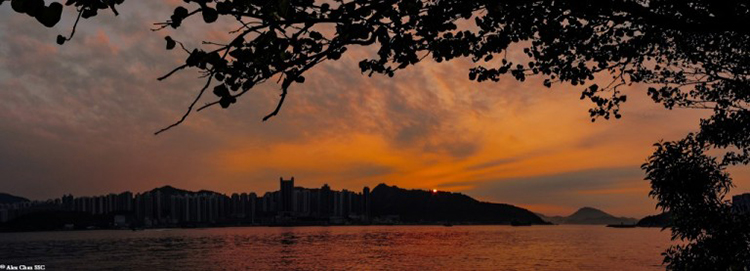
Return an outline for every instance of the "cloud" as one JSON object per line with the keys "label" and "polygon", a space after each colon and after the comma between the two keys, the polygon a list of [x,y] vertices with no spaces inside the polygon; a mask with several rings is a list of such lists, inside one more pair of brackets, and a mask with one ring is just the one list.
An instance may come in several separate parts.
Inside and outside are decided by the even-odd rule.
{"label": "cloud", "polygon": [[[179,1],[134,1],[123,6],[119,17],[105,14],[83,21],[74,39],[61,47],[54,44],[55,35],[68,33],[73,23],[68,15],[53,29],[42,28],[31,18],[13,13],[5,6],[0,7],[0,124],[0,190],[37,199],[57,197],[64,193],[87,195],[127,190],[143,191],[165,183],[188,189],[207,189],[224,192],[243,191],[263,192],[277,188],[278,176],[295,176],[299,185],[313,187],[328,183],[337,189],[357,190],[383,182],[410,188],[437,188],[463,192],[485,199],[560,212],[586,205],[604,206],[627,214],[651,214],[653,203],[646,198],[647,188],[637,167],[652,152],[651,144],[661,139],[677,139],[695,128],[704,111],[667,110],[649,100],[642,85],[623,90],[630,96],[623,109],[623,120],[590,122],[587,111],[591,104],[579,100],[580,89],[564,85],[544,89],[539,78],[531,78],[522,84],[507,76],[498,83],[480,83],[468,81],[468,70],[475,65],[465,58],[441,64],[429,60],[397,73],[394,78],[378,75],[369,77],[360,73],[357,62],[375,53],[372,48],[352,47],[340,61],[325,63],[308,72],[306,83],[292,87],[280,115],[264,123],[259,120],[276,107],[280,88],[273,81],[255,88],[227,110],[212,108],[190,116],[184,124],[156,137],[151,133],[179,119],[204,82],[194,70],[186,70],[160,83],[156,79],[184,61],[185,52],[164,50],[164,36],[169,35],[189,46],[201,46],[200,39],[225,39],[233,21],[222,21],[207,27],[198,20],[186,20],[184,28],[152,32],[153,23],[167,18]],[[750,174],[741,170],[735,177],[740,189],[748,190]],[[216,99],[209,93],[198,104]]]}
{"label": "cloud", "polygon": [[[476,184],[474,189],[467,192],[476,196],[497,201],[513,202],[543,213],[552,211],[551,215],[566,215],[581,207],[588,206],[604,209],[614,213],[637,214],[639,210],[653,209],[655,202],[647,199],[648,187],[647,181],[643,180],[643,173],[637,165],[611,168],[597,168],[544,175],[502,179],[487,181]],[[566,212],[560,213],[560,209]]]}

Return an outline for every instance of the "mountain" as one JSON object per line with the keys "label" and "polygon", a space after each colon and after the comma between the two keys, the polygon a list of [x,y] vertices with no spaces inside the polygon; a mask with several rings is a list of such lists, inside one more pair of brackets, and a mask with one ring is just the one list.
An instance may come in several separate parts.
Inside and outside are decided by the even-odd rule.
{"label": "mountain", "polygon": [[542,218],[547,221],[556,224],[582,224],[595,225],[618,224],[634,224],[638,222],[638,220],[634,218],[622,217],[616,217],[598,209],[587,207],[583,207],[572,214],[564,217],[562,216],[543,216]]}
{"label": "mountain", "polygon": [[440,222],[467,223],[492,224],[509,224],[513,222],[524,224],[548,224],[535,214],[525,209],[506,204],[481,202],[463,194],[447,192],[436,192],[420,190],[408,190],[384,184],[380,184],[373,189],[371,193],[372,216],[380,216],[397,215],[401,221],[409,223]]}
{"label": "mountain", "polygon": [[188,194],[186,195],[207,194],[221,194],[216,192],[207,190],[202,190],[195,192],[177,188],[167,185],[165,186],[153,189],[149,192],[155,192],[160,191],[163,195],[167,196],[174,195],[183,195]]}
{"label": "mountain", "polygon": [[653,215],[645,217],[637,222],[637,226],[642,227],[666,227],[670,225],[672,223],[671,218],[669,213],[668,212],[666,213],[662,213],[657,215]]}
{"label": "mountain", "polygon": [[566,217],[560,216],[547,216],[543,214],[539,213],[534,213],[545,221],[555,224],[564,224],[564,221]]}
{"label": "mountain", "polygon": [[6,193],[0,193],[0,204],[10,204],[20,202],[28,202],[29,200],[25,198],[8,194]]}

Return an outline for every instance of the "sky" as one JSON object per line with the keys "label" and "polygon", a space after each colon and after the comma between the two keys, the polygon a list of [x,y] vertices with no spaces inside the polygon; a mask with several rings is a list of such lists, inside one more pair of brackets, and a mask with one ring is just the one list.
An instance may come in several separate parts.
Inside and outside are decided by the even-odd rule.
{"label": "sky", "polygon": [[[359,190],[382,183],[416,189],[434,189],[465,193],[480,200],[513,204],[549,215],[567,215],[584,205],[599,208],[616,215],[638,217],[656,213],[655,200],[648,198],[649,186],[640,167],[654,149],[652,144],[661,140],[676,140],[697,129],[699,119],[708,115],[708,111],[680,109],[668,111],[645,96],[647,86],[635,85],[624,88],[629,99],[622,107],[623,119],[591,122],[587,111],[591,103],[579,99],[582,88],[560,83],[547,90],[537,77],[520,84],[508,75],[499,82],[471,82],[467,71],[475,65],[465,58],[441,64],[428,60],[398,73],[394,78],[361,75],[357,63],[373,53],[372,48],[351,48],[339,61],[323,63],[306,74],[306,83],[292,87],[280,114],[266,122],[260,120],[276,106],[280,87],[273,81],[257,87],[226,110],[216,107],[192,114],[182,125],[156,136],[152,133],[178,120],[204,83],[196,70],[185,70],[162,82],[155,79],[182,63],[187,55],[179,50],[166,51],[164,37],[169,35],[195,48],[202,40],[229,41],[231,24],[224,22],[207,26],[191,18],[178,30],[149,31],[155,22],[166,20],[180,0],[125,2],[117,18],[108,11],[82,22],[73,40],[60,47],[54,43],[58,34],[68,35],[75,16],[69,7],[57,27],[47,29],[30,17],[12,12],[8,4],[0,7],[0,191],[33,199],[56,198],[68,193],[81,196],[127,191],[139,192],[166,185],[192,190],[207,189],[223,193],[278,190],[278,177],[295,177],[297,186],[318,187],[326,183],[335,189]],[[750,171],[746,167],[731,169],[736,186],[731,195],[750,191]],[[214,100],[209,93],[199,104]]]}

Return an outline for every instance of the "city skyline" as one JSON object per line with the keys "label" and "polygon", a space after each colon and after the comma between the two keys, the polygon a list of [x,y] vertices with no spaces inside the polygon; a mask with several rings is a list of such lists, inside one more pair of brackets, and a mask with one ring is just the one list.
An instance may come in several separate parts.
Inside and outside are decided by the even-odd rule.
{"label": "city skyline", "polygon": [[[488,195],[488,191],[471,190],[467,191],[445,189],[439,186],[433,187],[414,187],[395,184],[400,187],[408,189],[417,189],[429,191],[436,189],[443,191],[459,192],[468,195],[481,201],[507,203],[527,209],[537,213],[543,213],[546,215],[563,216],[571,213],[581,207],[590,206],[611,210],[607,204],[601,205],[584,203],[579,206],[569,206],[566,208],[557,208],[547,209],[546,206],[539,206],[519,203]],[[191,191],[209,191],[221,194],[229,195],[243,191],[261,194],[277,191],[273,187],[273,182],[266,182],[266,187],[272,187],[265,190],[257,190],[250,188],[233,191],[234,190],[222,190],[205,187],[200,185],[186,186],[175,185],[174,182],[165,182],[144,183],[142,189],[124,189],[112,191],[103,188],[101,192],[75,193],[69,190],[60,194],[65,195],[69,194],[84,197],[93,197],[99,195],[104,195],[113,193],[118,194],[125,192],[141,193],[150,191],[155,188],[168,186]],[[344,182],[317,182],[314,180],[307,180],[306,183],[310,183],[312,187],[327,185],[330,183],[335,183],[343,190],[355,190],[357,186]],[[631,217],[643,217],[659,213],[654,207],[652,210],[630,213],[614,209],[613,213],[616,213]],[[59,198],[54,196],[45,198],[37,198],[28,196],[24,194],[14,193],[6,191],[0,191],[9,194],[26,198],[33,201],[44,201]],[[575,172],[569,176],[563,175],[559,178],[552,176],[551,180],[560,181],[571,180],[576,174]],[[614,174],[615,177],[628,174],[628,170],[615,169]],[[583,175],[602,176],[608,172],[582,172]],[[534,178],[520,178],[517,183],[528,181],[532,183],[540,181]],[[385,180],[371,184],[364,183],[361,187],[372,187],[377,184],[382,183],[391,183]],[[735,188],[731,194],[738,195],[748,193]],[[79,186],[71,189],[74,190],[79,190]],[[645,199],[649,202],[653,199]]]}
{"label": "city skyline", "polygon": [[[125,193],[129,193],[133,195],[141,194],[150,192],[156,189],[167,187],[189,191],[196,193],[205,191],[222,195],[229,196],[236,194],[249,194],[262,195],[270,193],[280,192],[280,189],[271,189],[263,191],[257,191],[250,189],[235,191],[220,191],[203,187],[184,187],[166,184],[156,185],[151,188],[137,190],[133,189],[128,189],[117,191],[113,191],[85,194],[78,194],[70,192],[62,193],[62,197],[69,195],[78,198],[89,198],[106,197],[112,195],[119,195]],[[533,206],[529,208],[525,206],[511,202],[499,200],[484,200],[478,197],[459,191],[452,191],[435,188],[419,187],[406,187],[398,186],[405,189],[414,189],[428,191],[441,191],[462,193],[482,201],[489,202],[493,202],[509,204],[528,209],[536,213],[543,213],[546,215],[560,216],[567,215],[580,208],[589,206],[598,208],[602,208],[595,205],[583,205],[576,207],[572,207],[568,211],[544,213],[543,211],[536,210]],[[45,202],[59,200],[63,197],[38,198],[32,198],[21,194],[7,193],[8,194],[29,199],[30,201]],[[641,217],[656,214],[657,210],[653,212],[642,215],[628,215],[626,216]],[[356,188],[340,188],[340,190],[347,191],[357,191]],[[325,182],[320,185],[310,185],[310,187],[318,187],[329,186]],[[362,186],[365,188],[374,187],[376,185],[368,185]],[[295,186],[295,188],[307,188],[300,186]],[[379,184],[385,184],[389,182],[380,182]],[[1,194],[6,191],[0,191]]]}
{"label": "city skyline", "polygon": [[[303,207],[298,202],[311,201],[309,193],[303,196],[296,192],[300,191],[315,192],[326,189],[335,193],[352,193],[361,197],[370,193],[370,186],[363,186],[362,192],[358,194],[357,190],[343,188],[339,190],[332,189],[326,182],[319,188],[309,188],[301,185],[297,186],[294,182],[295,179],[293,175],[290,179],[286,180],[282,177],[279,178],[279,186],[277,190],[258,192],[247,190],[243,191],[219,192],[208,189],[183,189],[169,185],[159,186],[139,192],[129,190],[118,192],[109,192],[97,195],[74,195],[70,193],[63,194],[61,197],[44,199],[27,199],[30,201],[17,204],[0,204],[4,208],[11,206],[26,208],[51,204],[65,206],[71,210],[86,212],[93,214],[104,214],[115,211],[126,211],[131,212],[135,210],[133,206],[137,204],[138,198],[148,195],[153,197],[155,190],[159,196],[160,191],[178,191],[179,196],[218,196],[223,197],[233,202],[239,199],[252,202],[252,207],[246,208],[255,208],[255,204],[264,204],[259,206],[260,210],[291,214],[299,214],[303,209],[305,213],[311,213],[311,206]],[[747,213],[750,205],[750,193],[730,195],[727,199],[731,199],[735,203],[732,208],[739,208],[740,212]],[[435,189],[419,189],[405,188],[409,190],[415,190],[436,193],[443,193],[448,192]],[[535,213],[547,216],[564,216],[567,214],[556,214],[544,213],[529,209]],[[8,221],[7,212],[0,216],[0,222]],[[579,208],[599,208],[596,206],[582,206]],[[369,217],[369,204],[364,207]],[[273,198],[274,203],[267,202],[268,198]],[[338,211],[331,211],[332,214],[342,214]],[[7,194],[7,195],[25,198],[21,195],[15,195]],[[495,202],[500,203],[515,205],[509,202]],[[265,206],[272,203],[276,207]],[[386,185],[386,183],[381,183],[377,186]],[[128,208],[121,209],[123,205]]]}
{"label": "city skyline", "polygon": [[208,225],[225,224],[269,225],[288,223],[325,223],[342,224],[346,222],[370,223],[370,188],[366,186],[358,192],[345,189],[335,190],[326,184],[318,188],[308,188],[294,185],[294,176],[287,180],[279,177],[279,190],[266,192],[259,195],[254,192],[235,192],[227,194],[207,190],[191,191],[168,186],[164,186],[141,192],[128,191],[89,196],[75,196],[71,194],[65,194],[58,198],[44,200],[24,201],[0,204],[0,223],[10,221],[23,216],[47,211],[60,212],[75,212],[93,215],[114,215],[114,225],[108,227],[159,227],[202,223]]}
{"label": "city skyline", "polygon": [[[295,185],[295,178],[286,179],[279,177],[279,190],[266,192],[261,195],[251,192],[237,192],[226,194],[206,190],[190,191],[168,186],[158,187],[148,191],[134,193],[130,191],[92,196],[63,195],[59,198],[42,201],[33,201],[1,194],[0,213],[0,231],[11,231],[110,229],[179,228],[237,226],[317,226],[340,225],[445,225],[459,224],[468,225],[511,225],[515,226],[550,225],[541,215],[513,205],[478,201],[466,195],[444,191],[432,190],[405,189],[382,183],[371,189],[367,185],[358,191],[344,189],[336,190],[325,184],[318,188],[311,188]],[[618,218],[599,211],[594,211],[616,220],[624,219],[634,224],[635,218]]]}

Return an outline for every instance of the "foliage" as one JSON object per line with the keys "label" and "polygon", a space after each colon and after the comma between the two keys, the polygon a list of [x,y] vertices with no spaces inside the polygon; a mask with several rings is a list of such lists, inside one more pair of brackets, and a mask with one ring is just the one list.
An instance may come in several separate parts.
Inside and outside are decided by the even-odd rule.
{"label": "foliage", "polygon": [[670,247],[664,254],[666,262],[672,270],[748,270],[750,266],[750,216],[733,212],[731,203],[724,200],[732,185],[731,179],[725,169],[731,159],[724,159],[723,163],[705,153],[711,148],[700,135],[691,134],[678,142],[663,142],[655,144],[657,150],[642,167],[647,173],[646,179],[650,180],[652,189],[650,195],[658,200],[658,205],[662,210],[670,212],[671,220],[672,238],[691,242]]}
{"label": "foliage", "polygon": [[[627,99],[618,87],[635,83],[648,85],[647,95],[667,108],[698,108],[712,110],[714,115],[701,121],[700,131],[676,142],[663,142],[656,145],[656,151],[643,166],[661,208],[674,214],[673,237],[689,241],[688,245],[672,247],[666,254],[666,261],[672,269],[748,269],[748,230],[737,226],[741,222],[747,224],[746,218],[733,214],[724,198],[731,187],[731,178],[725,171],[727,166],[750,163],[750,113],[747,108],[750,97],[750,31],[746,26],[750,13],[750,0],[584,0],[566,1],[544,0],[529,1],[515,0],[342,0],[317,2],[313,0],[184,0],[185,5],[175,9],[169,20],[159,23],[160,27],[180,28],[185,20],[200,16],[207,25],[223,18],[238,22],[232,40],[212,43],[216,49],[186,48],[178,41],[166,36],[166,49],[179,46],[188,54],[184,63],[159,80],[186,68],[198,69],[206,75],[206,83],[181,119],[158,133],[183,122],[209,87],[218,99],[200,107],[196,111],[215,105],[227,108],[257,85],[271,79],[281,82],[281,94],[278,106],[262,120],[278,115],[291,85],[305,83],[304,73],[324,61],[339,59],[351,46],[370,46],[377,49],[377,56],[359,62],[360,70],[370,76],[376,73],[390,76],[429,57],[438,62],[467,57],[477,64],[467,73],[470,81],[498,81],[507,74],[520,81],[534,75],[543,77],[546,88],[555,83],[568,83],[582,88],[581,98],[592,101],[591,118],[620,118],[620,105]],[[12,9],[33,16],[48,27],[59,20],[58,3],[42,8],[41,0],[11,0]],[[88,18],[107,8],[114,9],[122,0],[68,0],[65,5],[75,5],[81,17]],[[515,63],[506,57],[509,50],[522,50],[528,59]],[[591,83],[595,76],[611,76],[612,82],[602,86]],[[57,42],[61,44],[68,39],[60,35]],[[723,152],[719,158],[710,154]]]}

